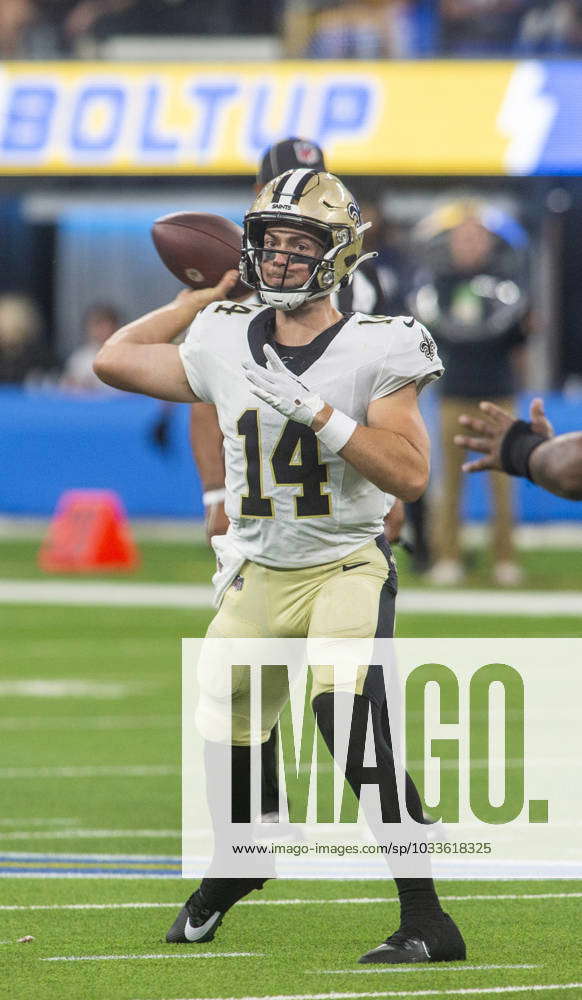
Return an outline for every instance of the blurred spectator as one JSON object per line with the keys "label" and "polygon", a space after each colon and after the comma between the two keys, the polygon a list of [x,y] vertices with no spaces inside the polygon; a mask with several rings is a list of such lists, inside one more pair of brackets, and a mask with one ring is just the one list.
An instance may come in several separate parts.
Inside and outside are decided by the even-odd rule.
{"label": "blurred spectator", "polygon": [[37,10],[32,0],[1,0],[0,7],[0,58],[5,59],[26,57],[29,53],[29,33],[35,21]]}
{"label": "blurred spectator", "polygon": [[89,31],[98,20],[108,14],[133,4],[137,0],[0,0],[0,58],[46,58],[69,52],[74,45],[76,39]]}
{"label": "blurred spectator", "polygon": [[555,0],[551,3],[538,1],[529,4],[529,10],[524,14],[519,29],[517,44],[517,52],[521,55],[579,55],[582,50],[582,0]]}
{"label": "blurred spectator", "polygon": [[249,0],[243,5],[242,0],[220,0],[213,4],[194,3],[190,0],[36,0],[44,25],[56,32],[62,51],[75,53],[87,40],[96,43],[115,35],[136,36],[260,33],[272,31],[273,13],[268,0]]}
{"label": "blurred spectator", "polygon": [[361,3],[344,0],[323,10],[315,16],[313,31],[306,54],[312,58],[332,59],[337,58],[379,58],[387,55],[389,23],[389,12],[385,6],[373,3]]}
{"label": "blurred spectator", "polygon": [[96,24],[104,17],[120,12],[133,4],[137,0],[34,0],[38,10],[38,20],[46,34],[47,42],[58,52],[65,54],[73,52],[77,41],[92,32]]}
{"label": "blurred spectator", "polygon": [[440,6],[441,26],[441,50],[443,55],[460,56],[492,56],[501,55],[512,51],[517,37],[519,22],[524,10],[530,5],[528,0],[441,0]]}
{"label": "blurred spectator", "polygon": [[336,0],[335,4],[327,4],[312,16],[311,36],[304,54],[314,58],[404,58],[416,55],[421,46],[418,37],[420,33],[417,21],[426,4],[413,0]]}
{"label": "blurred spectator", "polygon": [[[471,204],[456,204],[445,208],[442,218],[449,223],[427,247],[428,268],[414,296],[413,311],[434,333],[445,368],[445,374],[438,384],[441,398],[442,495],[434,544],[439,558],[432,571],[433,582],[452,584],[460,583],[464,574],[460,548],[460,508],[462,455],[453,443],[461,413],[476,416],[480,399],[490,398],[505,409],[511,410],[515,388],[514,353],[524,342],[523,321],[526,305],[522,256],[518,250],[486,226],[487,210]],[[494,578],[499,585],[514,585],[520,582],[521,574],[515,563],[512,536],[512,497],[510,480],[499,473],[491,473],[491,482],[494,500],[493,535]],[[511,232],[511,226],[502,212],[492,216],[506,232]]]}
{"label": "blurred spectator", "polygon": [[42,340],[40,315],[34,303],[27,296],[15,293],[0,295],[0,384],[21,384],[31,377],[42,373],[48,367],[48,353]]}
{"label": "blurred spectator", "polygon": [[84,338],[82,343],[70,354],[65,365],[61,381],[61,386],[80,390],[106,392],[112,391],[105,384],[98,379],[93,370],[93,361],[100,348],[113,333],[123,325],[121,317],[118,311],[114,306],[107,304],[94,304],[88,308],[84,320]]}

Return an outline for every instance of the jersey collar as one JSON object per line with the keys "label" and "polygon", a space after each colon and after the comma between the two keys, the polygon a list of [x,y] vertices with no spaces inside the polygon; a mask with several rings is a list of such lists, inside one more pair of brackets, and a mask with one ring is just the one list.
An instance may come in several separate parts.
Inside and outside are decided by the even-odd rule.
{"label": "jersey collar", "polygon": [[[284,359],[285,366],[296,375],[300,376],[318,360],[354,313],[345,315],[333,325],[320,333],[316,338],[300,350],[293,348],[294,356],[288,360]],[[266,367],[266,360],[263,349],[264,345],[273,341],[275,332],[275,308],[269,308],[254,316],[248,327],[248,341],[251,354],[255,362],[262,367]]]}

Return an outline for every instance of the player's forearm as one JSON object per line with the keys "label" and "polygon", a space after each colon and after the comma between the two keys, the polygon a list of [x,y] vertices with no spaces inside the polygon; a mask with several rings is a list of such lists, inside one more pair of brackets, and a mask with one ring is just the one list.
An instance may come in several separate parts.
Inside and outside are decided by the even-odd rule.
{"label": "player's forearm", "polygon": [[582,500],[582,432],[574,432],[553,438],[535,448],[529,459],[528,465],[530,476],[534,482],[549,491],[561,497],[573,500]]}
{"label": "player's forearm", "polygon": [[[353,429],[348,428],[347,442],[342,447],[333,449],[370,481],[385,493],[389,493],[406,502],[417,500],[424,492],[428,484],[430,447],[427,433],[421,418],[400,413],[396,419],[393,415],[398,431],[385,426],[365,426],[357,424],[326,403],[311,422],[311,427],[324,443],[329,445],[323,434],[333,423],[337,416],[350,421]],[[408,387],[400,391],[408,392]],[[378,419],[378,412],[373,416]]]}
{"label": "player's forearm", "polygon": [[425,456],[418,450],[402,435],[383,429],[370,428],[358,425],[354,433],[340,453],[341,457],[352,465],[358,472],[384,492],[391,494],[406,502],[417,500],[424,492],[428,484],[429,466]]}
{"label": "player's forearm", "polygon": [[139,318],[116,331],[104,344],[103,350],[114,347],[118,344],[147,344],[170,343],[193,321],[199,309],[193,309],[187,302],[173,301]]}
{"label": "player's forearm", "polygon": [[194,291],[182,290],[172,302],[143,316],[120,329],[103,345],[94,362],[94,371],[100,379],[108,384],[125,390],[154,396],[161,399],[178,402],[195,402],[196,398],[189,385],[177,348],[171,343],[194,319],[200,311],[212,302],[226,297],[238,278],[238,272],[230,269],[215,287]]}
{"label": "player's forearm", "polygon": [[[187,390],[187,386],[180,388],[178,398],[173,393],[173,386],[160,386],[155,378],[149,377],[148,366],[153,374],[161,359],[156,356],[157,352],[170,351],[173,339],[193,320],[192,310],[178,300],[145,315],[119,329],[103,344],[94,361],[93,368],[98,377],[107,384],[126,391],[143,393],[174,401],[192,401],[192,393]],[[181,392],[186,387],[186,393]]]}

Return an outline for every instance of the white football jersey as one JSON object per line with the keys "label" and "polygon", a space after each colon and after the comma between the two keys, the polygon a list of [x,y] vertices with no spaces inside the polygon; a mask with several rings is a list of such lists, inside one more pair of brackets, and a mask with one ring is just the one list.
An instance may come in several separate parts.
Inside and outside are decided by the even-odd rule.
{"label": "white football jersey", "polygon": [[354,312],[304,346],[287,348],[273,342],[275,310],[262,304],[224,302],[211,303],[196,318],[179,350],[189,383],[198,399],[215,404],[224,439],[226,474],[226,513],[230,519],[232,539],[238,550],[249,560],[272,567],[293,568],[323,564],[346,556],[382,531],[383,517],[389,507],[386,495],[341,458],[319,442],[311,428],[288,419],[252,394],[241,368],[243,360],[265,365],[264,343],[271,342],[291,371],[311,390],[318,393],[324,400],[365,426],[370,402],[393,392],[414,381],[418,390],[441,375],[442,367],[434,341],[423,326],[410,317],[383,317]]}

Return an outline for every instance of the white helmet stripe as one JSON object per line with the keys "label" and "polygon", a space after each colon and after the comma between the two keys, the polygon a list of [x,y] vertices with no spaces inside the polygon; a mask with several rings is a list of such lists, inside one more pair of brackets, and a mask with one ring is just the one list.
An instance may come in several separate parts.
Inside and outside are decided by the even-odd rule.
{"label": "white helmet stripe", "polygon": [[286,196],[293,197],[296,193],[302,189],[306,178],[315,172],[310,168],[302,168],[291,171],[288,179],[282,188],[276,190],[279,198]]}

